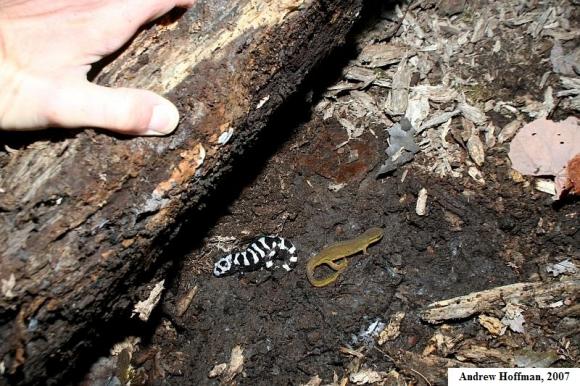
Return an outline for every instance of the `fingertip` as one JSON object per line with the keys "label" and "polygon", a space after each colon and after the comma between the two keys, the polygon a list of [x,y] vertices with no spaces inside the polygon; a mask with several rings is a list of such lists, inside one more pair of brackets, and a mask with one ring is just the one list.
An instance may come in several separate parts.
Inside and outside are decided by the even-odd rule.
{"label": "fingertip", "polygon": [[176,6],[181,7],[190,7],[194,4],[195,4],[197,0],[179,0],[181,1],[176,1]]}
{"label": "fingertip", "polygon": [[169,101],[165,100],[164,103],[157,104],[152,107],[151,117],[148,124],[147,129],[143,134],[149,136],[161,136],[166,135],[174,131],[179,122],[179,113],[176,107]]}
{"label": "fingertip", "polygon": [[110,88],[83,81],[81,82],[73,82],[56,88],[44,111],[50,125],[66,127],[94,127],[129,135],[162,136],[173,132],[179,123],[179,113],[174,104],[165,98],[153,92],[141,89],[123,88]]}

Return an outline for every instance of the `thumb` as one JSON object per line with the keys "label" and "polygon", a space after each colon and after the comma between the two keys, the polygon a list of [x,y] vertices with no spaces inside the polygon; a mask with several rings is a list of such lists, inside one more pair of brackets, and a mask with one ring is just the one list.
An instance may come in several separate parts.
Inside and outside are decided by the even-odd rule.
{"label": "thumb", "polygon": [[51,101],[46,104],[45,115],[49,124],[66,127],[96,127],[127,134],[144,135],[164,135],[173,131],[177,126],[179,119],[178,109],[168,100],[150,91],[137,89],[123,88],[110,88],[101,86],[82,80],[82,81],[65,84],[55,90]]}
{"label": "thumb", "polygon": [[150,91],[126,88],[110,88],[97,85],[84,80],[66,79],[59,80],[31,77],[27,77],[19,85],[19,91],[4,116],[1,123],[4,129],[26,129],[56,126],[72,128],[81,127],[95,127],[131,135],[164,135],[173,131],[178,124],[179,116],[177,108],[168,100]]}

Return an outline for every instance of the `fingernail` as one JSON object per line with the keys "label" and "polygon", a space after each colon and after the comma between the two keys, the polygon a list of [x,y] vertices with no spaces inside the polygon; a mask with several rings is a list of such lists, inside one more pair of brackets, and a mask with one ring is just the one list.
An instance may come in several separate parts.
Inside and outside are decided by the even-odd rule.
{"label": "fingernail", "polygon": [[164,135],[168,134],[175,130],[179,120],[179,114],[175,106],[169,104],[169,105],[162,104],[154,106],[151,118],[148,127],[148,129],[145,135],[157,136]]}

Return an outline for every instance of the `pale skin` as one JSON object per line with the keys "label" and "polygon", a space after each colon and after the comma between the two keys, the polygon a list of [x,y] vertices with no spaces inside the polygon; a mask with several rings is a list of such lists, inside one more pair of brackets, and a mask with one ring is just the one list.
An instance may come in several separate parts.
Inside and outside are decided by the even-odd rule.
{"label": "pale skin", "polygon": [[87,81],[87,74],[93,64],[120,48],[136,33],[140,26],[163,15],[175,7],[189,7],[197,0],[0,0],[0,130],[35,130],[50,127],[76,128],[81,127],[93,127],[131,135],[164,135],[174,131],[179,121],[179,111],[170,101],[150,91],[138,89],[103,87]]}

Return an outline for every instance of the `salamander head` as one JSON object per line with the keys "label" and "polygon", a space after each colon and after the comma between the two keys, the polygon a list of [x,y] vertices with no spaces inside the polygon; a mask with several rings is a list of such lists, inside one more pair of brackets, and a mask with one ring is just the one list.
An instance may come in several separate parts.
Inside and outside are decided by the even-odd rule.
{"label": "salamander head", "polygon": [[219,277],[229,275],[235,272],[235,268],[232,263],[232,255],[230,254],[221,258],[214,264],[214,268],[213,272],[214,276]]}
{"label": "salamander head", "polygon": [[369,240],[369,244],[373,243],[379,240],[383,237],[385,231],[381,228],[375,227],[373,227],[364,232],[364,237]]}

